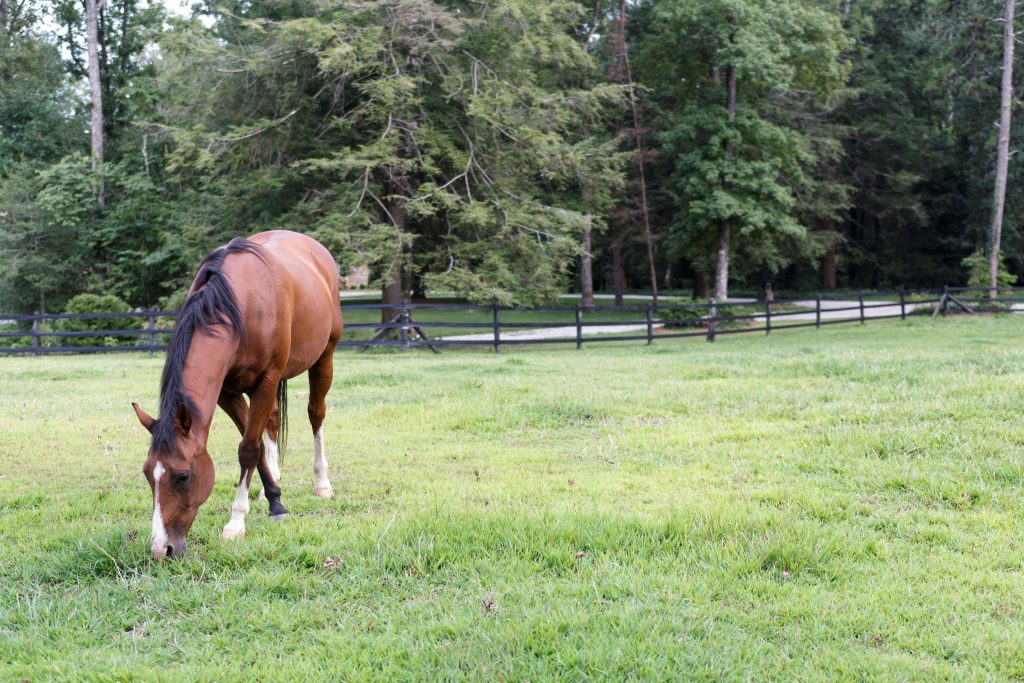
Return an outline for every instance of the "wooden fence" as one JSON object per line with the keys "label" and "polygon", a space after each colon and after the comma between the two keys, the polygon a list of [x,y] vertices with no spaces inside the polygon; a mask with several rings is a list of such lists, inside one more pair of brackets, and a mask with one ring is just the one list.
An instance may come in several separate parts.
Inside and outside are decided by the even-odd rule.
{"label": "wooden fence", "polygon": [[[346,322],[345,331],[369,330],[378,333],[370,339],[343,339],[338,348],[392,347],[405,351],[424,346],[438,352],[444,347],[490,346],[497,353],[505,346],[528,344],[574,344],[578,350],[586,343],[641,341],[651,345],[655,340],[700,337],[712,343],[720,335],[772,332],[791,329],[895,318],[924,313],[1015,311],[1014,304],[1024,302],[1024,287],[1000,288],[998,299],[992,300],[984,288],[948,287],[938,290],[899,291],[817,296],[813,299],[776,299],[772,301],[687,304],[584,308],[578,305],[525,308],[447,303],[363,303],[341,304],[350,317],[358,311],[399,311],[389,322]],[[0,322],[22,329],[0,330],[0,355],[109,352],[130,351],[152,353],[165,350],[172,330],[167,321],[177,316],[174,311],[148,310],[124,313],[0,315]],[[110,321],[97,330],[71,330],[51,329],[61,321],[77,319]],[[434,319],[438,311],[486,316],[486,321]],[[468,339],[459,334],[444,336],[431,335],[431,330],[450,332],[487,330]],[[566,321],[521,319],[533,315],[544,317],[565,315]],[[84,345],[53,343],[76,338],[90,340]],[[118,321],[142,319],[142,327],[130,327]],[[540,331],[541,337],[522,337],[523,331]],[[6,340],[28,340],[17,346]],[[601,334],[586,334],[600,327]],[[519,320],[507,319],[510,313]]]}

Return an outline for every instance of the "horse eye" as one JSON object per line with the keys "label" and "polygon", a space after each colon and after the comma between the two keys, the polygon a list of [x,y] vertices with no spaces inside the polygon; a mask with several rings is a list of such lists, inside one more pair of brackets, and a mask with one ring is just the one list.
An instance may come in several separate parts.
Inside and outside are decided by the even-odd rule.
{"label": "horse eye", "polygon": [[184,472],[175,473],[172,477],[174,483],[178,485],[187,483],[190,478],[192,474],[191,471],[186,471]]}

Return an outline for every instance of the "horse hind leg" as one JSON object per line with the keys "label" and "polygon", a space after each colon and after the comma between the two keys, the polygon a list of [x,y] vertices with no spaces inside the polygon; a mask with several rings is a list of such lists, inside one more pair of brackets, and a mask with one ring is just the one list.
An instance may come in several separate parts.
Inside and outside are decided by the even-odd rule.
{"label": "horse hind leg", "polygon": [[334,492],[328,475],[328,464],[324,448],[323,423],[326,412],[326,397],[333,379],[333,344],[329,349],[309,370],[310,393],[308,407],[308,414],[314,437],[313,469],[314,473],[314,496],[332,499]]}
{"label": "horse hind leg", "polygon": [[[274,409],[268,421],[267,428],[265,434],[264,443],[266,462],[271,474],[276,482],[280,485],[281,477],[281,472],[279,462],[280,453],[278,440],[281,421],[280,416],[279,404],[275,401]],[[266,501],[267,499],[265,490],[261,490],[257,500]]]}

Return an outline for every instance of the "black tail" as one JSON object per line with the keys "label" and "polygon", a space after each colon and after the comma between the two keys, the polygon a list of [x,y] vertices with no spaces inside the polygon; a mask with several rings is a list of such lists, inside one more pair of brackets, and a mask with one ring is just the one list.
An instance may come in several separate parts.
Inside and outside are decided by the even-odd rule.
{"label": "black tail", "polygon": [[287,426],[288,422],[287,415],[287,380],[281,380],[278,385],[277,392],[277,399],[279,414],[278,444],[280,464],[283,464],[287,438]]}

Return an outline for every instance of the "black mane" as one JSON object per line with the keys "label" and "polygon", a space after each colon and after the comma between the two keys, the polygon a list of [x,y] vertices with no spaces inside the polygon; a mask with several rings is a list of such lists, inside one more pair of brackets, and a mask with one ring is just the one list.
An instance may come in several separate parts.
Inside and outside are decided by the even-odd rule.
{"label": "black mane", "polygon": [[161,398],[159,416],[152,432],[152,447],[161,452],[172,451],[176,437],[176,415],[179,405],[183,404],[195,416],[196,407],[183,388],[183,372],[193,336],[197,329],[207,334],[214,334],[213,326],[224,325],[244,344],[245,336],[241,315],[233,290],[220,270],[227,255],[244,252],[252,254],[263,260],[262,246],[238,236],[230,243],[211,252],[202,262],[195,279],[195,290],[187,299],[179,314],[169,345],[160,385]]}

